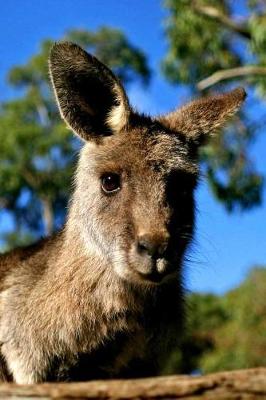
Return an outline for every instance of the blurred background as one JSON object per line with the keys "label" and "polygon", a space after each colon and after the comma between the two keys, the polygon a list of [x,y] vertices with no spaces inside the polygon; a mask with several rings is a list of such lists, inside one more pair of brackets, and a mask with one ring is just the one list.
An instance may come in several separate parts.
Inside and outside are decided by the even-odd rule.
{"label": "blurred background", "polygon": [[266,365],[266,206],[265,202],[266,142],[266,2],[258,0],[241,1],[219,0],[168,0],[162,1],[146,0],[38,0],[10,0],[1,6],[0,26],[0,251],[4,252],[19,245],[25,245],[54,232],[64,224],[67,201],[72,189],[71,180],[80,143],[65,127],[59,117],[48,79],[47,59],[51,45],[56,40],[66,39],[78,43],[112,68],[126,86],[131,102],[138,110],[153,114],[166,112],[195,97],[225,90],[241,85],[248,93],[246,104],[236,118],[201,151],[202,178],[197,194],[197,233],[186,263],[185,284],[188,291],[188,328],[180,349],[174,351],[163,372],[203,372]]}

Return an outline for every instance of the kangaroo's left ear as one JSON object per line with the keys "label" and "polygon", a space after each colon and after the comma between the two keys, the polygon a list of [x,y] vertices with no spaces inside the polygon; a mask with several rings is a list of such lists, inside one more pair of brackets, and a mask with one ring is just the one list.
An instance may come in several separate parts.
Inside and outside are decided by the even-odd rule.
{"label": "kangaroo's left ear", "polygon": [[170,129],[186,136],[188,140],[193,142],[198,145],[204,144],[204,143],[211,133],[225,124],[227,120],[237,112],[241,106],[246,96],[245,90],[242,88],[238,88],[234,90],[223,94],[198,99],[192,102],[171,113],[159,118],[159,121]]}

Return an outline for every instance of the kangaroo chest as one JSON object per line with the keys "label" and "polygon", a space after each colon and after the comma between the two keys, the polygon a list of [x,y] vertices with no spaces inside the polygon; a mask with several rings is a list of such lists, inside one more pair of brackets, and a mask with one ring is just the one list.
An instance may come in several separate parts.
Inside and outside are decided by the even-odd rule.
{"label": "kangaroo chest", "polygon": [[83,381],[95,379],[103,379],[125,377],[125,376],[132,377],[140,371],[139,366],[136,371],[136,366],[142,364],[143,360],[147,358],[148,346],[148,339],[143,330],[139,328],[132,331],[121,331],[114,333],[111,337],[107,338],[93,350],[88,352],[84,351],[76,354],[67,355],[53,360],[51,369],[48,374],[48,381]]}

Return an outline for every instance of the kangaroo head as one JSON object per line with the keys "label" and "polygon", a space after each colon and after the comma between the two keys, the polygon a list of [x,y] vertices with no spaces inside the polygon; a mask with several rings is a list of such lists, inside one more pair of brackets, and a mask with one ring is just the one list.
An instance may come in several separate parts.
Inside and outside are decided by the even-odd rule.
{"label": "kangaroo head", "polygon": [[245,92],[240,88],[224,94],[197,100],[167,115],[153,118],[136,113],[131,107],[123,87],[119,81],[107,67],[73,43],[59,43],[52,48],[50,59],[50,71],[55,93],[61,114],[69,127],[84,140],[85,144],[82,149],[76,177],[76,188],[71,207],[75,216],[73,223],[81,235],[84,245],[88,252],[95,251],[104,259],[108,259],[108,267],[121,277],[131,282],[151,284],[159,283],[179,272],[184,252],[192,237],[194,222],[194,190],[197,184],[198,168],[198,148],[215,129],[223,125],[227,119],[237,111],[245,98]]}

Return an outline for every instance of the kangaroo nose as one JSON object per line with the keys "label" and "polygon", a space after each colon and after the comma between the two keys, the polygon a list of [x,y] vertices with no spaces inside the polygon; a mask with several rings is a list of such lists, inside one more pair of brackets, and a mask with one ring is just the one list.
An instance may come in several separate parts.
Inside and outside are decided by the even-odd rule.
{"label": "kangaroo nose", "polygon": [[155,258],[159,258],[163,256],[166,250],[168,242],[168,237],[167,235],[161,236],[156,235],[156,236],[145,234],[146,235],[141,235],[138,239],[137,247],[140,254],[152,256],[150,257]]}

